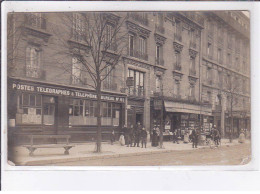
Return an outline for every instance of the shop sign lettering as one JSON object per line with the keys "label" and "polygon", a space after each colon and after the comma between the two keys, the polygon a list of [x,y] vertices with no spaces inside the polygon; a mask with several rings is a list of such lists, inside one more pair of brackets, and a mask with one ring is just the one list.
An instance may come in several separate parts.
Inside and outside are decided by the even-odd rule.
{"label": "shop sign lettering", "polygon": [[[89,92],[85,92],[73,91],[65,89],[60,89],[48,87],[38,86],[34,86],[25,84],[21,84],[13,83],[12,85],[12,89],[23,91],[34,92],[50,94],[66,96],[77,97],[84,98],[97,99],[97,95]],[[104,95],[102,95],[101,98],[103,100],[109,101],[124,102],[124,97],[119,97]]]}

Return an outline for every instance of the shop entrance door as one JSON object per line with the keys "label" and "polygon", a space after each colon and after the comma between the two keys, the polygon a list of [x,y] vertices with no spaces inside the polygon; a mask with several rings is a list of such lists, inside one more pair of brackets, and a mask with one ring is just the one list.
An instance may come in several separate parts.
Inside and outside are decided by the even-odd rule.
{"label": "shop entrance door", "polygon": [[56,97],[50,96],[43,96],[43,124],[45,129],[47,130],[56,131],[57,127],[56,125],[57,123],[57,101]]}
{"label": "shop entrance door", "polygon": [[136,125],[139,121],[142,126],[143,124],[143,114],[137,113],[136,114]]}

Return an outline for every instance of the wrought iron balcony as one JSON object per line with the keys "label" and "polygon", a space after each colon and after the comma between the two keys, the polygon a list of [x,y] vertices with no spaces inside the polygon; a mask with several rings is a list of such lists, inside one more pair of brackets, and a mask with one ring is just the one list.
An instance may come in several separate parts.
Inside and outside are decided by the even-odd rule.
{"label": "wrought iron balcony", "polygon": [[211,60],[213,60],[213,56],[212,55],[208,55],[208,58]]}
{"label": "wrought iron balcony", "polygon": [[34,28],[38,28],[41,29],[46,30],[47,25],[46,24],[46,19],[40,16],[40,13],[39,16],[35,14],[25,14],[25,24]]}
{"label": "wrought iron balcony", "polygon": [[211,39],[213,36],[213,31],[208,31],[208,35]]}
{"label": "wrought iron balcony", "polygon": [[25,71],[26,77],[34,78],[39,79],[45,79],[46,74],[45,70],[43,70],[40,68],[30,67],[26,67]]}
{"label": "wrought iron balcony", "polygon": [[129,96],[140,97],[144,97],[145,96],[145,92],[144,87],[140,86],[132,86],[134,87],[129,87],[128,90],[128,94]]}
{"label": "wrought iron balcony", "polygon": [[155,27],[156,31],[158,31],[160,33],[164,34],[165,32],[165,28],[161,25],[156,25]]}
{"label": "wrought iron balcony", "polygon": [[181,95],[177,94],[174,94],[173,97],[175,100],[181,100]]}
{"label": "wrought iron balcony", "polygon": [[181,64],[177,63],[175,63],[174,66],[174,70],[181,71],[181,68],[182,70]]}
{"label": "wrought iron balcony", "polygon": [[217,111],[221,111],[222,110],[222,106],[220,105],[215,105],[215,110]]}
{"label": "wrought iron balcony", "polygon": [[232,49],[232,43],[228,43],[228,49]]}
{"label": "wrought iron balcony", "polygon": [[196,43],[191,41],[190,44],[190,48],[194,49],[198,48],[197,47]]}
{"label": "wrought iron balcony", "polygon": [[164,60],[160,58],[157,58],[156,56],[155,60],[155,64],[160,66],[164,66]]}
{"label": "wrought iron balcony", "polygon": [[189,71],[189,75],[194,76],[196,76],[196,70],[194,69],[190,69]]}
{"label": "wrought iron balcony", "polygon": [[223,42],[223,37],[218,37],[218,42],[222,44]]}
{"label": "wrought iron balcony", "polygon": [[107,90],[116,91],[117,89],[117,84],[116,83],[112,83],[104,82],[103,85],[103,89]]}
{"label": "wrought iron balcony", "polygon": [[144,60],[148,61],[148,55],[149,54],[145,53],[135,50],[129,50],[129,54],[130,56],[138,58]]}
{"label": "wrought iron balcony", "polygon": [[196,99],[194,96],[188,96],[188,100],[189,102],[193,102],[197,100]]}
{"label": "wrought iron balcony", "polygon": [[208,83],[210,85],[214,84],[213,83],[213,80],[208,80],[207,84]]}
{"label": "wrought iron balcony", "polygon": [[182,36],[180,34],[174,33],[174,40],[176,40],[180,42],[182,42]]}

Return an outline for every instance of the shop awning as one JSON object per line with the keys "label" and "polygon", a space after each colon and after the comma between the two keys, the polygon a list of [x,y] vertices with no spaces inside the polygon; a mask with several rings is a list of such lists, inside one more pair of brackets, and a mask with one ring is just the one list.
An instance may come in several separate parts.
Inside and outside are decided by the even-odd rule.
{"label": "shop awning", "polygon": [[200,114],[207,115],[211,115],[212,113],[212,112],[211,108],[205,107],[198,105],[182,103],[180,102],[164,101],[164,104],[166,112],[174,112],[187,113]]}

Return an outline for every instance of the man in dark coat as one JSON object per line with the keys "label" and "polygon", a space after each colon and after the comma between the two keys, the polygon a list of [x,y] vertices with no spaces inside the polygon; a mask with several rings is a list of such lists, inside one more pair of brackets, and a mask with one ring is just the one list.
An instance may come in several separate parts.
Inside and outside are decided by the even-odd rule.
{"label": "man in dark coat", "polygon": [[124,125],[123,130],[123,132],[125,140],[125,145],[127,145],[128,147],[129,143],[129,127],[128,129],[126,125]]}
{"label": "man in dark coat", "polygon": [[199,137],[198,132],[198,131],[194,129],[192,131],[191,137],[192,135],[192,148],[195,148],[193,147],[197,148],[198,140],[198,135]]}
{"label": "man in dark coat", "polygon": [[135,135],[135,139],[134,148],[137,144],[137,147],[139,147],[140,137],[140,135],[142,127],[139,121],[134,132]]}
{"label": "man in dark coat", "polygon": [[147,132],[144,127],[141,132],[141,139],[142,149],[144,145],[146,149],[147,139]]}
{"label": "man in dark coat", "polygon": [[134,136],[134,129],[132,124],[129,129],[129,142],[128,143],[130,144],[127,144],[131,146],[129,147],[132,147],[132,145],[134,142],[135,137]]}

